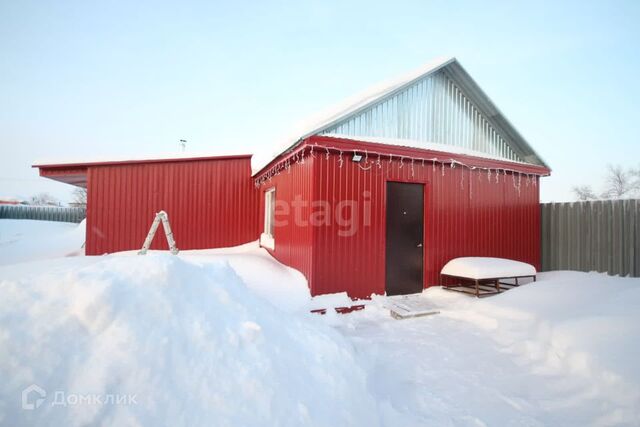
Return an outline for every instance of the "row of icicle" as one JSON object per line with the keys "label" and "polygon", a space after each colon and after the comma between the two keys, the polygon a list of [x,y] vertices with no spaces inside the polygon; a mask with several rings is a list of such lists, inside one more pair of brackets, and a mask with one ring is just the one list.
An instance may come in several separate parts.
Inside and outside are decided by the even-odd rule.
{"label": "row of icicle", "polygon": [[[363,170],[369,170],[374,167],[381,169],[384,162],[393,163],[394,157],[399,159],[399,169],[403,168],[406,162],[411,170],[411,177],[414,177],[416,161],[424,169],[426,161],[432,164],[432,172],[436,173],[436,168],[440,169],[442,176],[445,176],[445,165],[449,165],[452,170],[458,166],[469,169],[469,171],[482,170],[487,172],[487,180],[491,181],[495,175],[495,182],[499,183],[501,174],[506,181],[507,172],[511,173],[514,188],[520,196],[522,176],[526,176],[526,186],[537,186],[537,178],[541,174],[525,173],[510,168],[494,168],[471,166],[454,159],[424,158],[408,156],[404,156],[361,150],[345,150],[355,155],[362,155],[364,159],[356,164]],[[272,180],[273,176],[277,176],[283,171],[290,173],[291,164],[304,164],[307,156],[314,158],[319,155],[324,155],[329,161],[331,151],[338,152],[338,167],[342,168],[344,161],[343,155],[346,151],[335,147],[321,146],[316,144],[309,147],[305,147],[288,158],[277,163],[255,180],[256,189]],[[464,173],[461,173],[461,189],[464,189]],[[470,197],[472,197],[472,181],[469,179]],[[370,155],[374,157],[375,161],[368,160]],[[388,160],[381,159],[388,156]],[[482,174],[478,174],[479,181]]]}

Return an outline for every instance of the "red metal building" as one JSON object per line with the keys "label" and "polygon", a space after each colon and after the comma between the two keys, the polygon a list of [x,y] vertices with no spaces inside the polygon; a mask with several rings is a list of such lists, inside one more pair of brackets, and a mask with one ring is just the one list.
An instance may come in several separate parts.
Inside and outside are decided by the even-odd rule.
{"label": "red metal building", "polygon": [[[462,256],[497,256],[540,265],[539,179],[551,171],[454,58],[434,61],[418,72],[366,94],[345,106],[292,140],[278,156],[251,176],[249,156],[62,165],[40,165],[40,175],[88,187],[87,254],[96,254],[139,248],[156,211],[168,211],[180,249],[230,246],[257,240],[278,260],[303,272],[314,295],[347,291],[355,299],[377,294],[411,293],[438,283],[438,273],[448,260]],[[167,247],[158,238],[155,248]]]}
{"label": "red metal building", "polygon": [[[265,229],[265,193],[273,190],[281,207],[276,206],[273,245],[264,245],[278,260],[303,272],[307,278],[313,295],[347,291],[351,297],[362,298],[386,292],[387,246],[386,225],[388,202],[387,184],[391,182],[418,184],[423,195],[423,229],[417,240],[420,247],[422,269],[421,286],[437,285],[439,271],[450,259],[463,256],[494,256],[524,261],[540,267],[540,242],[539,176],[548,172],[547,168],[443,152],[385,145],[325,136],[314,136],[307,139],[286,156],[282,156],[269,167],[289,161],[289,171],[285,169],[261,184],[261,214],[260,231]],[[334,219],[312,222],[328,210]],[[354,151],[364,157],[359,163],[352,161]],[[365,152],[370,157],[365,165]]]}
{"label": "red metal building", "polygon": [[[251,171],[251,155],[232,156],[76,163],[70,164],[38,164],[41,176],[87,188],[86,255],[97,255],[140,248],[158,211],[163,210],[168,213],[173,233],[181,249],[200,249],[233,246],[255,240],[257,233],[257,201],[254,187],[250,179]],[[151,249],[168,249],[166,240],[160,231],[152,243]]]}

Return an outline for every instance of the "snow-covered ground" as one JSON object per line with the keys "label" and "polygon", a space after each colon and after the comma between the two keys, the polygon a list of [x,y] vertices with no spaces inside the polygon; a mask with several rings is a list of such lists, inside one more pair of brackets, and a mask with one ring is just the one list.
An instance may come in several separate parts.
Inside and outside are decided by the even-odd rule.
{"label": "snow-covered ground", "polygon": [[0,265],[6,265],[26,261],[71,255],[77,255],[83,252],[82,246],[84,242],[85,231],[85,222],[78,224],[60,222],[29,220],[0,219]]}
{"label": "snow-covered ground", "polygon": [[[65,257],[79,247],[59,251],[56,258],[0,266],[0,425],[239,425],[529,426],[640,425],[640,280],[572,272],[543,273],[537,282],[482,300],[432,287],[421,295],[440,310],[440,314],[405,320],[392,320],[381,296],[368,303],[365,310],[345,315],[313,315],[308,310],[346,302],[341,295],[310,299],[303,275],[276,262],[254,243],[235,248],[205,251],[185,251],[177,256],[156,252],[137,257],[133,252],[100,257]],[[39,391],[47,392],[38,408],[22,409],[22,391],[33,383],[43,389],[31,389],[26,403],[38,403]],[[16,237],[14,245],[30,246]],[[40,236],[54,235],[40,229]]]}
{"label": "snow-covered ground", "polygon": [[640,279],[629,279],[574,272],[541,273],[538,282],[482,300],[434,287],[421,294],[440,310],[439,315],[398,321],[390,318],[381,298],[363,311],[344,316],[333,316],[329,321],[353,342],[370,374],[370,390],[378,401],[389,401],[405,425],[487,426],[601,426],[640,425],[640,311]]}

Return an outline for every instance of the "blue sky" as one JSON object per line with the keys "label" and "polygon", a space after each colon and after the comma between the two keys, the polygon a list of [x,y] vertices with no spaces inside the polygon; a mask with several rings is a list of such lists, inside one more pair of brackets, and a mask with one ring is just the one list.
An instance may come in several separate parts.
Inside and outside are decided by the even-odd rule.
{"label": "blue sky", "polygon": [[640,1],[557,2],[367,1],[214,2],[22,1],[0,0],[0,195],[29,195],[46,190],[67,201],[73,187],[40,178],[30,166],[34,160],[164,154],[177,151],[179,139],[188,139],[187,152],[270,152],[295,123],[376,83],[415,69],[438,55],[456,56],[525,138],[553,168],[553,176],[542,181],[542,200],[572,200],[571,186],[588,183],[599,189],[607,163],[640,167]]}

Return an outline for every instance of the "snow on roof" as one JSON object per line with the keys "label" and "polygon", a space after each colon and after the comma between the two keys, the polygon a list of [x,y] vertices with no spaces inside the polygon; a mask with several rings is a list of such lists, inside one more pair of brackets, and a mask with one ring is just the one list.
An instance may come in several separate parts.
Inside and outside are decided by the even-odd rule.
{"label": "snow on roof", "polygon": [[406,73],[399,77],[377,84],[358,94],[348,98],[328,109],[311,117],[299,126],[289,140],[290,146],[299,140],[315,134],[329,127],[334,123],[370,105],[394,92],[403,88],[409,85],[415,81],[455,61],[455,57],[438,57],[419,68],[409,73]]}
{"label": "snow on roof", "polygon": [[438,57],[410,73],[406,73],[399,77],[379,83],[358,94],[347,98],[331,107],[317,113],[298,123],[289,131],[276,155],[269,158],[261,158],[254,170],[256,172],[263,168],[279,154],[284,152],[291,148],[299,141],[320,132],[334,123],[376,102],[386,96],[410,84],[414,81],[426,75],[435,71],[456,60],[454,57]]}
{"label": "snow on roof", "polygon": [[[513,146],[522,151],[524,159],[528,163],[540,165],[549,168],[546,164],[510,123],[482,90],[461,66],[455,57],[438,57],[419,68],[398,78],[378,84],[359,94],[349,98],[337,105],[300,123],[292,130],[275,156],[267,159],[261,158],[254,170],[259,171],[271,162],[277,155],[285,152],[297,145],[301,140],[329,129],[334,125],[369,108],[387,98],[392,96],[420,80],[446,67],[450,72],[452,78],[459,82],[460,86],[487,116],[492,118],[509,139]],[[484,158],[493,158],[484,153],[474,154]],[[446,151],[454,152],[455,147],[449,147]],[[417,148],[423,148],[425,144],[421,141]],[[399,145],[407,145],[406,141]],[[366,141],[372,141],[368,136]]]}
{"label": "snow on roof", "polygon": [[245,154],[229,153],[223,154],[219,151],[215,153],[198,153],[188,152],[166,153],[148,156],[107,156],[88,158],[65,159],[49,160],[39,160],[33,163],[32,167],[61,166],[80,166],[106,164],[121,163],[153,162],[166,161],[179,161],[232,158],[240,158],[251,157],[251,154]]}

